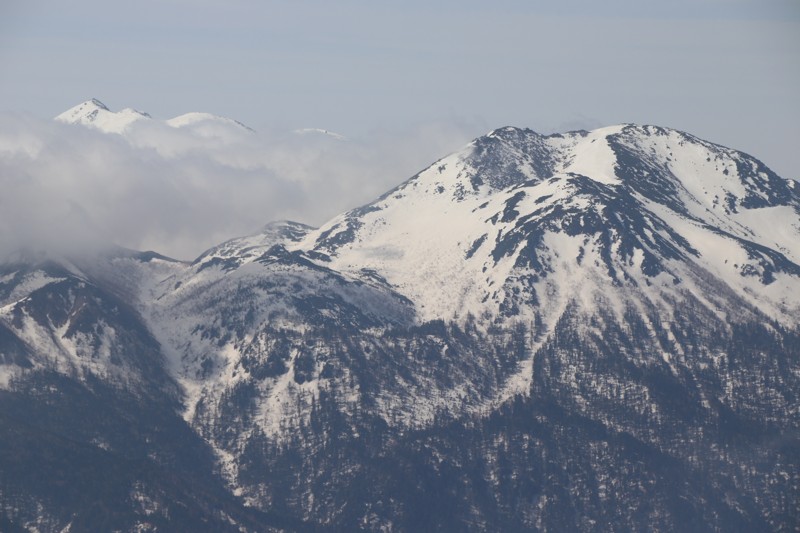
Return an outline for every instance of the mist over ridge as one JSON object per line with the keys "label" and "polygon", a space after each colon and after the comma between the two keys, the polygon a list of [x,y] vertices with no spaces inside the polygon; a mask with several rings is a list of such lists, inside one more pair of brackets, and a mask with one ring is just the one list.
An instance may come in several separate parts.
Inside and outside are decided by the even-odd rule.
{"label": "mist over ridge", "polygon": [[[44,120],[18,113],[0,114],[0,186],[5,191],[0,201],[0,251],[36,241],[46,243],[107,242],[136,249],[149,249],[188,261],[224,239],[253,232],[272,220],[291,219],[317,226],[339,212],[371,200],[440,157],[468,142],[476,125],[449,123],[422,124],[406,131],[373,131],[366,139],[351,139],[318,127],[295,131],[267,130],[253,131],[242,121],[201,113],[187,113],[166,121],[135,110],[110,111],[101,101],[92,99],[60,115],[58,120]],[[92,123],[101,112],[101,121]]]}

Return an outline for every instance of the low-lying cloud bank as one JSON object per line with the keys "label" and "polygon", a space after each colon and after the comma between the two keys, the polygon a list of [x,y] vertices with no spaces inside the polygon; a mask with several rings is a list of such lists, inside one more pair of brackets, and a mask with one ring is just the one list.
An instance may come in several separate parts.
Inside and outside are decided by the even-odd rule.
{"label": "low-lying cloud bank", "polygon": [[272,220],[289,219],[317,226],[336,214],[369,201],[465,143],[482,130],[481,124],[432,123],[403,132],[379,131],[362,140],[343,140],[321,131],[291,132],[257,132],[218,124],[200,123],[191,127],[174,128],[158,120],[136,122],[122,135],[100,131],[85,126],[38,119],[23,114],[0,113],[0,255],[25,245],[70,247],[92,242],[108,242],[140,250],[151,250],[182,259],[191,259],[224,239],[251,233]]}

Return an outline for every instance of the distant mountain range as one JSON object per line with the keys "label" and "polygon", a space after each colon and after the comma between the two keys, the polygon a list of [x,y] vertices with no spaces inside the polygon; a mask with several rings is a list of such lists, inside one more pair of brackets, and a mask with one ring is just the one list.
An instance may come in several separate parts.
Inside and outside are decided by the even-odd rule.
{"label": "distant mountain range", "polygon": [[[208,137],[219,137],[223,131],[229,133],[255,132],[251,128],[236,120],[204,112],[191,112],[163,121],[154,119],[150,114],[130,108],[126,108],[119,111],[112,111],[102,102],[93,98],[75,106],[55,117],[57,121],[69,124],[79,124],[108,133],[126,134],[131,128],[142,123],[154,122],[167,125],[176,129],[182,129]],[[293,132],[299,135],[320,135],[340,140],[347,140],[343,135],[320,128],[302,128]]]}
{"label": "distant mountain range", "polygon": [[[129,129],[132,125],[140,121],[153,121],[152,117],[147,113],[130,108],[126,108],[117,112],[111,111],[107,106],[97,99],[92,99],[75,106],[54,118],[58,121],[71,124],[79,124],[91,127],[107,133],[122,133]],[[203,124],[213,124],[251,131],[251,129],[237,121],[207,113],[191,112],[163,121],[168,125],[174,128],[196,127]]]}
{"label": "distant mountain range", "polygon": [[[313,530],[352,531],[791,531],[800,526],[800,196],[797,183],[781,178],[752,156],[665,127],[621,125],[546,136],[520,128],[499,128],[438,161],[374,201],[313,228],[287,220],[269,224],[256,234],[223,242],[187,264],[153,253],[107,247],[91,253],[59,254],[22,249],[0,266],[0,529],[12,531],[244,531]],[[92,100],[56,117],[117,134],[150,117],[133,109],[114,113]],[[245,129],[238,121],[190,113],[165,122],[176,129],[211,123]]]}

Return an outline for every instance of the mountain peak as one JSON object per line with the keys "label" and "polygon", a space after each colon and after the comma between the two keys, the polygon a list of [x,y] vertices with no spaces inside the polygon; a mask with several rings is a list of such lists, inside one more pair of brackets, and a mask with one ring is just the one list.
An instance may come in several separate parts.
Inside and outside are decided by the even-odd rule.
{"label": "mountain peak", "polygon": [[126,108],[118,112],[111,111],[105,104],[95,97],[71,108],[55,117],[57,121],[69,124],[79,124],[110,133],[122,133],[133,123],[143,119],[151,119],[150,115],[146,113],[130,108]]}

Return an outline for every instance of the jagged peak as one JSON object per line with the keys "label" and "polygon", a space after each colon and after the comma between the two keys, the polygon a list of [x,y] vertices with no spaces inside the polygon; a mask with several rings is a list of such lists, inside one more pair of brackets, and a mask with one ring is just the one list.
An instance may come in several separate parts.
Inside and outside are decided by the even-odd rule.
{"label": "jagged peak", "polygon": [[149,114],[130,108],[126,108],[118,112],[111,111],[105,104],[95,97],[73,107],[55,117],[56,121],[71,124],[79,124],[91,127],[109,133],[122,133],[133,123],[139,120],[151,118]]}

